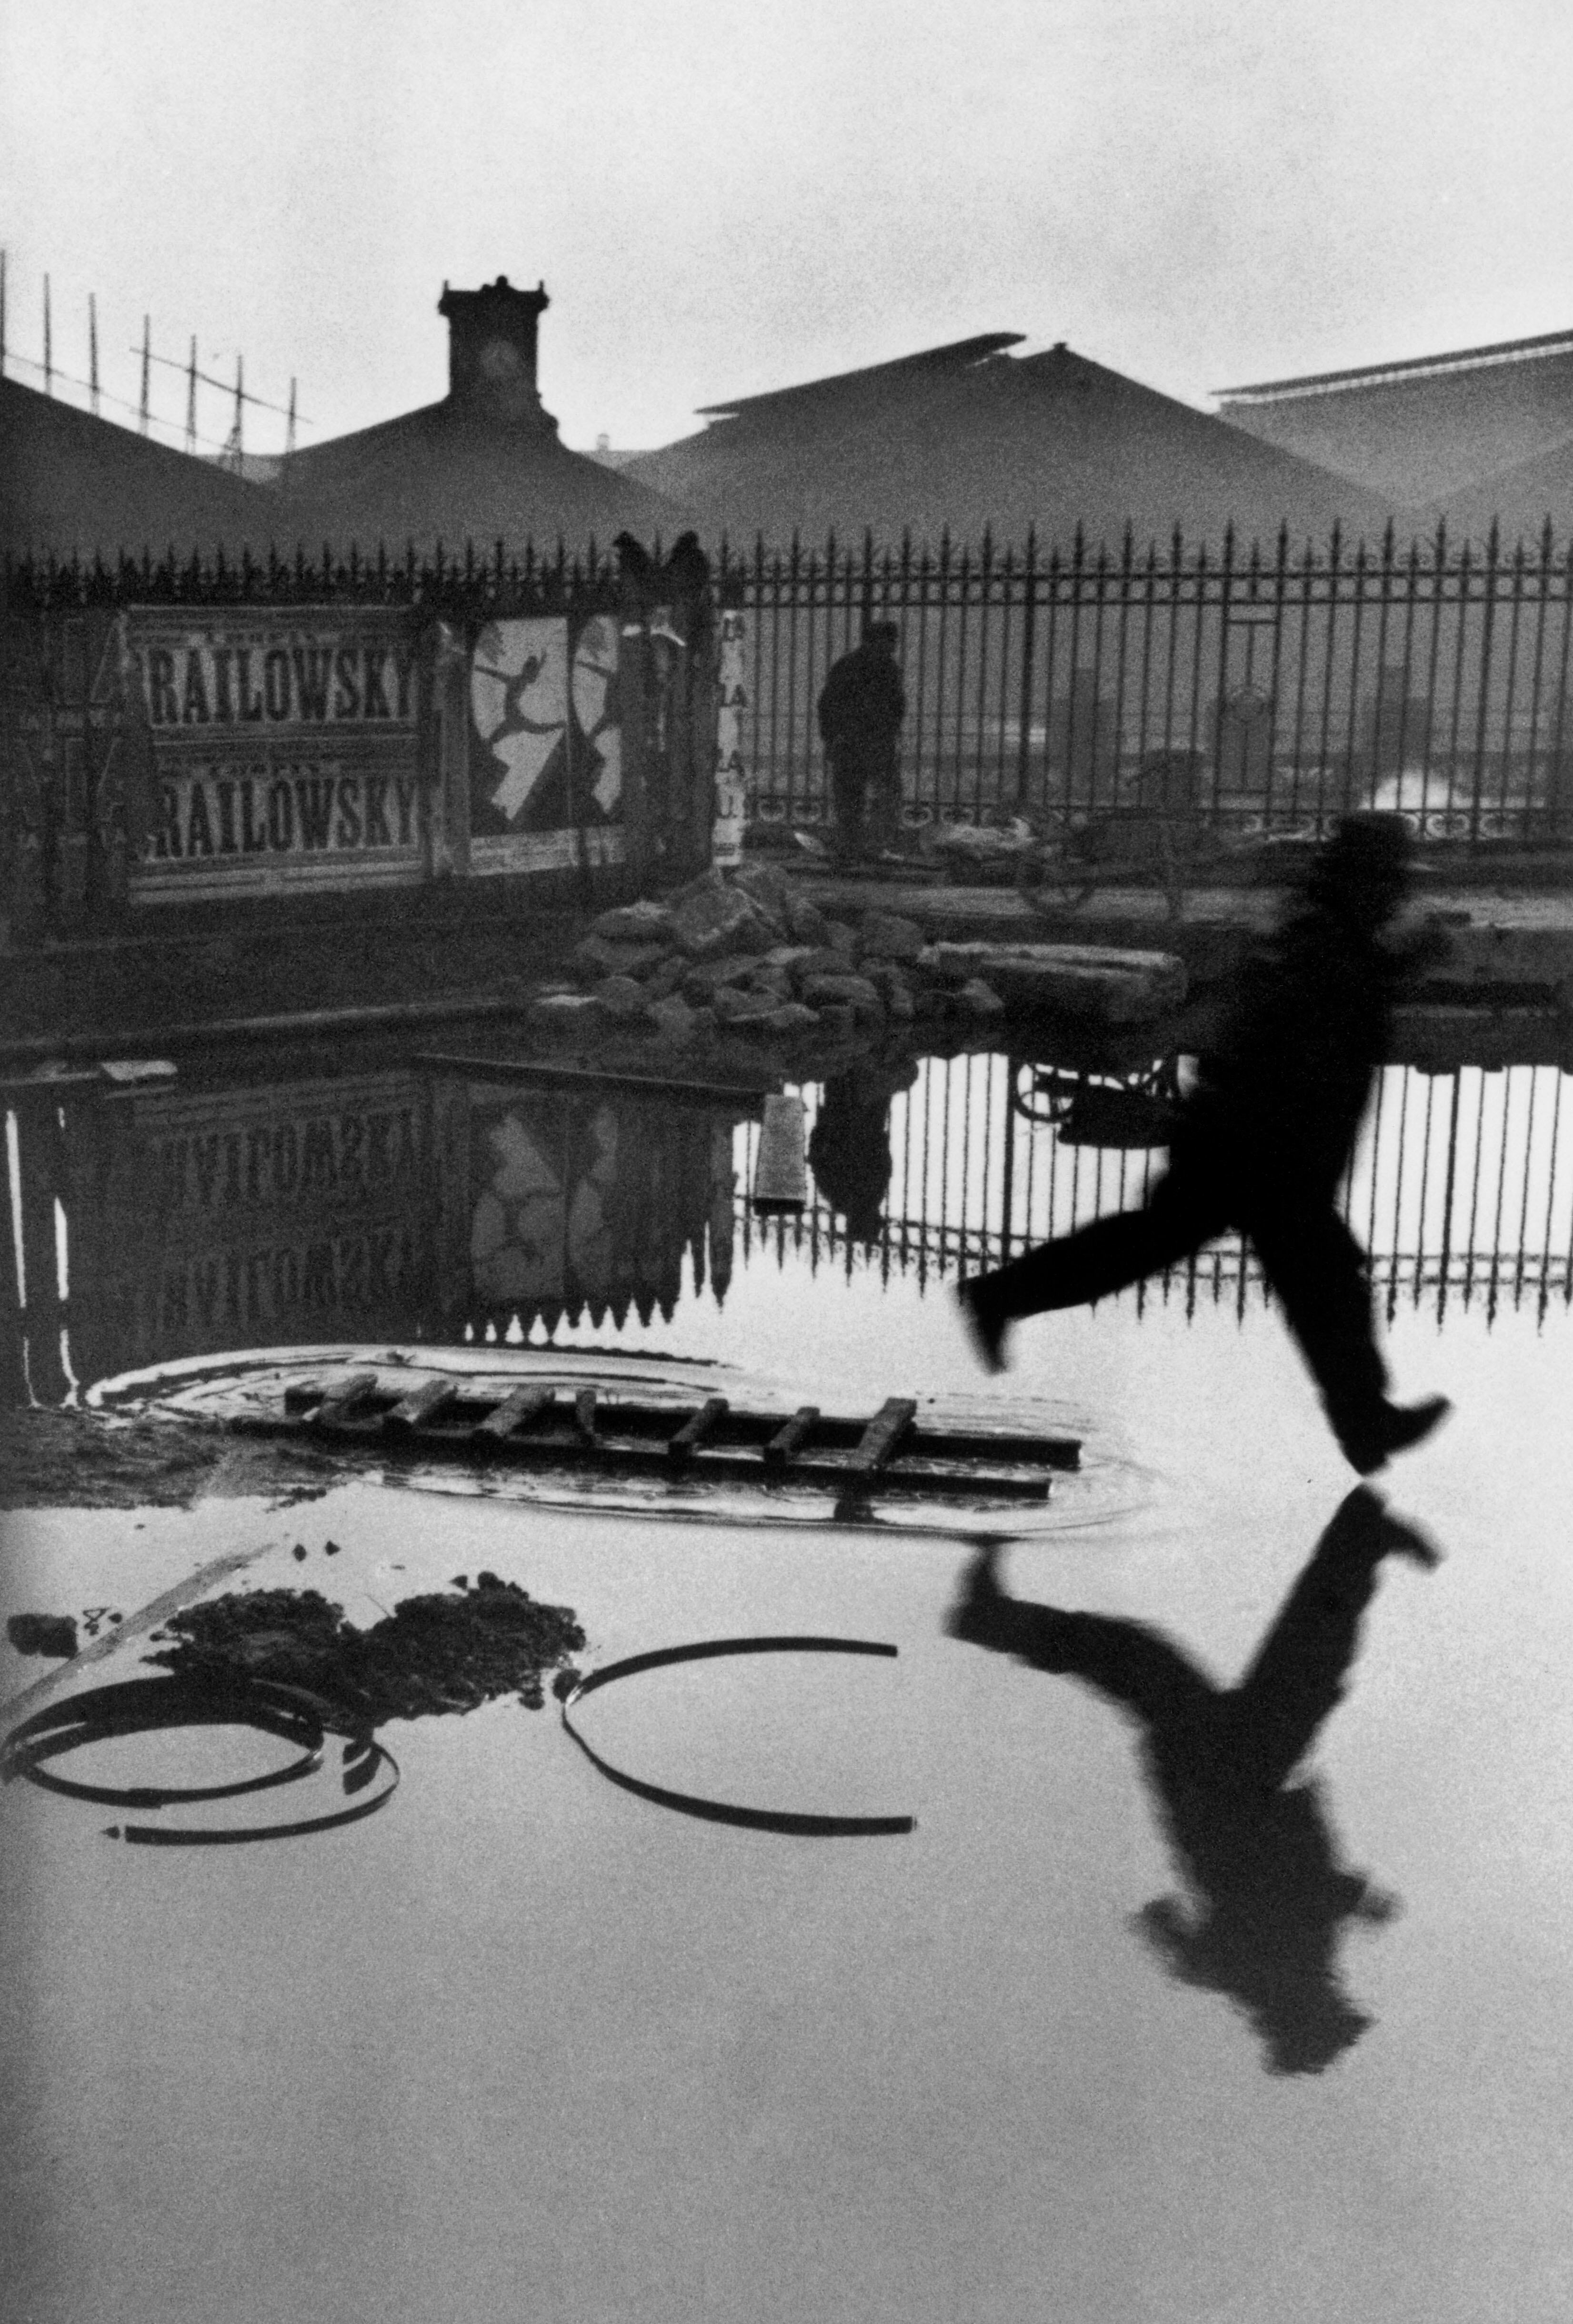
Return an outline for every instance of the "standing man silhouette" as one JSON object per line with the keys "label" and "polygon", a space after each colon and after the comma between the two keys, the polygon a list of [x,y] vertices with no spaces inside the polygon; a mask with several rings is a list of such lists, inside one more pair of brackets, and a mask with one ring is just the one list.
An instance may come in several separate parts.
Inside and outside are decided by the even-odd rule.
{"label": "standing man silhouette", "polygon": [[864,623],[861,644],[832,664],[816,706],[819,731],[826,751],[836,827],[836,852],[849,861],[867,852],[869,807],[873,809],[873,836],[883,846],[894,843],[901,798],[897,744],[906,703],[896,656],[898,631],[894,623],[869,621]]}
{"label": "standing man silhouette", "polygon": [[1344,1456],[1364,1475],[1433,1430],[1450,1407],[1440,1396],[1406,1409],[1387,1399],[1388,1372],[1376,1345],[1366,1256],[1336,1210],[1336,1199],[1388,1036],[1394,996],[1416,955],[1384,938],[1408,890],[1408,829],[1398,815],[1349,816],[1314,859],[1300,906],[1248,966],[1242,1005],[1218,1050],[1199,1059],[1200,1083],[1180,1109],[1166,1173],[1140,1210],[1108,1216],[961,1286],[958,1293],[977,1353],[991,1371],[1003,1369],[1007,1329],[1016,1318],[1092,1302],[1179,1261],[1233,1225],[1248,1235],[1317,1386]]}

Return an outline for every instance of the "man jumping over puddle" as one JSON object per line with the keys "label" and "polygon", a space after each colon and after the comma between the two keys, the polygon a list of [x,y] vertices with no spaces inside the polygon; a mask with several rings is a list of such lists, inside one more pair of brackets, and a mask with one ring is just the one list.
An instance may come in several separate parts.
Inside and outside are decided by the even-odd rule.
{"label": "man jumping over puddle", "polygon": [[1200,1058],[1198,1086],[1183,1102],[1170,1148],[1170,1167],[1140,1210],[1109,1215],[961,1286],[958,1296],[977,1353],[991,1371],[1003,1369],[1008,1325],[1024,1316],[1089,1304],[1179,1262],[1232,1226],[1247,1234],[1316,1383],[1338,1445],[1357,1472],[1368,1475],[1430,1434],[1450,1408],[1440,1396],[1404,1408],[1387,1397],[1388,1372],[1376,1345],[1366,1256],[1335,1208],[1374,1076],[1386,1049],[1394,991],[1415,964],[1401,945],[1384,940],[1409,890],[1409,840],[1402,817],[1375,814],[1348,816],[1314,859],[1299,907],[1250,966],[1244,1003],[1217,1051]]}

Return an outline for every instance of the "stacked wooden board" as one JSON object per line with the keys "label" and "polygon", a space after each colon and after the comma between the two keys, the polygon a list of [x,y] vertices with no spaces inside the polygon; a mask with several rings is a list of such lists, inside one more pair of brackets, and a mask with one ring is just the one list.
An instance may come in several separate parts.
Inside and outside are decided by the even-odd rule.
{"label": "stacked wooden board", "polygon": [[415,1384],[387,1380],[378,1370],[348,1369],[287,1385],[277,1407],[240,1414],[229,1425],[250,1431],[306,1433],[338,1444],[376,1447],[380,1452],[530,1467],[818,1489],[842,1499],[886,1496],[1042,1502],[1048,1495],[1052,1473],[1077,1468],[1081,1443],[1075,1438],[919,1424],[916,1398],[889,1397],[867,1418],[835,1416],[806,1405],[790,1412],[741,1408],[719,1394],[688,1403],[605,1389],[576,1380],[504,1383],[467,1375],[430,1376]]}

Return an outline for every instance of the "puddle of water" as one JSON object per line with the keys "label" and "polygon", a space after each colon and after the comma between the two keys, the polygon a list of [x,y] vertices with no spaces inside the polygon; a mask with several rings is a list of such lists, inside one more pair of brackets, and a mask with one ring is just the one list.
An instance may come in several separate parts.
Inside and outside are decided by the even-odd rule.
{"label": "puddle of water", "polygon": [[[777,1298],[774,1339],[737,1329],[735,1287],[764,1277],[785,1295],[801,1286],[925,1289],[1099,1213],[1136,1201],[1157,1158],[1150,1150],[1082,1140],[1127,1135],[1118,1111],[1167,1084],[1163,1059],[1092,1079],[995,1055],[910,1061],[805,1091],[816,1198],[802,1220],[762,1222],[750,1210],[759,1130],[738,1107],[669,1106],[628,1092],[526,1089],[406,1069],[83,1097],[14,1108],[7,1121],[14,1252],[1,1274],[0,1356],[6,1390],[59,1403],[84,1383],[214,1351],[379,1339],[487,1347],[593,1344],[726,1360],[796,1382],[804,1370],[868,1394],[864,1338],[845,1323],[845,1300]],[[1386,1068],[1347,1195],[1389,1305],[1568,1313],[1573,1243],[1573,1105],[1554,1066]],[[1228,1241],[1132,1303],[1229,1301],[1255,1296],[1237,1242]]]}
{"label": "puddle of water", "polygon": [[[1255,1815],[1220,1808],[1222,1936],[1176,1950],[1206,1906],[1178,1754],[1164,1785],[1129,1699],[946,1634],[971,1548],[942,1536],[763,1522],[651,1523],[594,1508],[349,1481],[303,1508],[36,1514],[10,1528],[5,1608],[140,1607],[227,1546],[261,1545],[254,1566],[206,1588],[318,1588],[368,1626],[400,1598],[487,1568],[579,1613],[589,1665],[703,1638],[812,1633],[890,1642],[898,1657],[855,1671],[786,1658],[652,1672],[585,1701],[584,1730],[614,1763],[667,1787],[771,1806],[916,1816],[905,1837],[812,1841],[703,1823],[614,1788],[572,1747],[551,1706],[390,1722],[403,1783],[383,1812],[317,1839],[210,1853],[115,1846],[94,1809],[12,1784],[0,1797],[0,1940],[13,1971],[11,2274],[41,2324],[94,2315],[443,2324],[520,2306],[556,2319],[932,2319],[1062,2312],[1094,2323],[1374,2313],[1403,2324],[1555,2314],[1566,2261],[1573,1997],[1564,1947],[1573,1736],[1564,1293],[1569,1218],[1560,1082],[1439,1084],[1425,1139],[1421,1077],[1387,1085],[1408,1122],[1401,1161],[1377,1139],[1359,1186],[1396,1292],[1386,1335],[1401,1393],[1449,1392],[1458,1416],[1389,1489],[1446,1554],[1434,1574],[1389,1556],[1352,1639],[1302,1629],[1278,1693],[1310,1727],[1316,1801]],[[299,1171],[326,1093],[257,1112],[257,1202],[201,1208],[209,1135],[220,1195],[233,1125],[158,1122],[187,1189],[120,1248],[70,1200],[72,1339],[117,1353],[99,1372],[270,1341],[412,1342],[483,1331],[711,1360],[860,1408],[902,1388],[1085,1425],[1089,1466],[999,1566],[1012,1597],[1148,1629],[1220,1689],[1245,1673],[1350,1488],[1280,1322],[1224,1256],[1161,1291],[1026,1326],[1005,1403],[980,1386],[943,1287],[954,1259],[1108,1194],[1118,1160],[1062,1148],[1052,1124],[1006,1130],[1001,1062],[937,1067],[893,1101],[892,1230],[868,1261],[818,1224],[762,1235],[739,1207],[750,1148],[737,1123],[676,1150],[597,1133],[557,1187],[536,1292],[474,1305],[477,1192],[515,1171],[513,1228],[536,1194],[516,1143],[499,1159],[485,1101],[418,1150],[450,1160],[400,1193],[411,1270],[366,1307],[280,1305],[278,1333],[226,1325],[223,1302],[260,1252],[334,1244],[335,1286],[398,1174],[338,1210],[267,1191],[293,1120]],[[1278,2073],[1226,1935],[1253,1918],[1301,2015],[1333,1990],[1365,2024],[1321,2072]],[[568,1154],[527,1107],[517,1119],[547,1159]],[[124,1675],[132,1641],[84,1677]],[[11,1657],[6,1692],[39,1669]]]}

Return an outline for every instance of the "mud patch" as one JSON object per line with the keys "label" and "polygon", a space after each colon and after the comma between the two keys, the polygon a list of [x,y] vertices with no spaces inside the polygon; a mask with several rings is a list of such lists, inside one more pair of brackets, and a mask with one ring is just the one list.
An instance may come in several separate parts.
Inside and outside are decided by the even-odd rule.
{"label": "mud patch", "polygon": [[76,1620],[69,1616],[52,1616],[37,1613],[21,1613],[9,1618],[5,1627],[8,1642],[17,1654],[56,1659],[68,1659],[77,1655],[78,1644]]}
{"label": "mud patch", "polygon": [[341,1732],[362,1733],[390,1720],[467,1712],[503,1695],[514,1694],[526,1708],[542,1708],[546,1673],[562,1669],[584,1645],[584,1634],[571,1609],[536,1602],[520,1585],[483,1572],[473,1584],[408,1598],[369,1630],[358,1630],[345,1620],[342,1607],[313,1590],[276,1589],[228,1594],[180,1610],[153,1637],[171,1641],[147,1657],[179,1676],[210,1685],[240,1687],[259,1678],[305,1689],[324,1705],[324,1723]]}
{"label": "mud patch", "polygon": [[147,1417],[107,1417],[93,1412],[23,1406],[0,1410],[0,1508],[188,1507],[205,1495],[253,1496],[291,1505],[320,1496],[336,1480],[336,1463],[313,1448],[242,1440],[221,1429]]}

